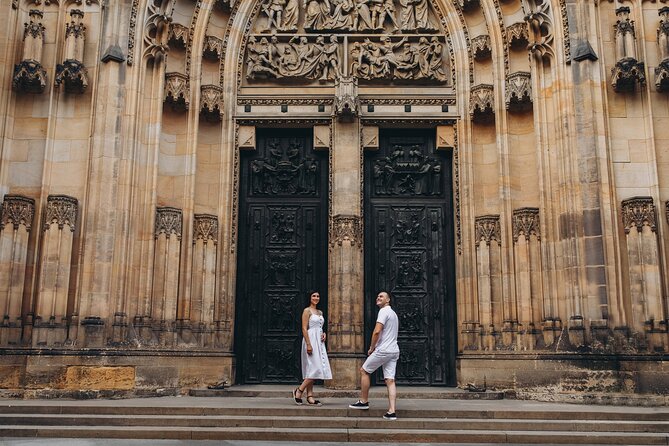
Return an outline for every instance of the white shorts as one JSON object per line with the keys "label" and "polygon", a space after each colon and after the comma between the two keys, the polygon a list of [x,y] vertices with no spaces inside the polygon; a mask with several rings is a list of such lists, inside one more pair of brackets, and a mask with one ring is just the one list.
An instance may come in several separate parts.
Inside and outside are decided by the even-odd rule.
{"label": "white shorts", "polygon": [[362,367],[368,374],[372,374],[380,367],[382,367],[384,379],[395,379],[396,367],[399,357],[399,353],[381,353],[375,350],[365,361]]}

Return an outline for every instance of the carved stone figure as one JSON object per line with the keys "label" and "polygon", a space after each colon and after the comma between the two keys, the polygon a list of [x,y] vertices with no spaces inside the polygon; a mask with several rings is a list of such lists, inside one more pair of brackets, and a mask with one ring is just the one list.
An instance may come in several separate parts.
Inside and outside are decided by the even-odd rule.
{"label": "carved stone figure", "polygon": [[320,56],[320,69],[322,73],[319,80],[329,80],[334,79],[337,74],[339,74],[339,65],[338,48],[339,46],[337,36],[333,35],[330,38],[330,43],[323,46],[323,51]]}
{"label": "carved stone figure", "polygon": [[429,74],[429,78],[442,82],[448,81],[448,77],[444,71],[443,56],[443,44],[441,44],[436,36],[431,38],[429,45],[428,46],[427,38],[421,38],[419,43],[426,46],[421,47],[420,51],[425,53],[425,58],[428,64]]}
{"label": "carved stone figure", "polygon": [[305,30],[323,30],[330,16],[331,5],[329,0],[304,0],[305,16],[304,26]]}
{"label": "carved stone figure", "polygon": [[247,77],[253,79],[260,75],[275,77],[279,77],[281,76],[274,67],[270,50],[270,46],[268,41],[265,37],[261,38],[260,42],[256,43],[255,38],[251,37],[249,40],[248,49],[248,56]]}
{"label": "carved stone figure", "polygon": [[384,29],[385,22],[388,20],[393,24],[393,31],[400,31],[400,26],[395,15],[395,8],[393,0],[372,0],[372,19],[373,29],[380,30]]}
{"label": "carved stone figure", "polygon": [[282,25],[280,29],[283,31],[293,32],[297,31],[297,27],[299,15],[299,0],[287,0],[283,15],[283,21]]}
{"label": "carved stone figure", "polygon": [[273,31],[282,29],[282,16],[284,8],[286,5],[286,0],[264,0],[261,6],[262,11],[267,15],[267,29]]}
{"label": "carved stone figure", "polygon": [[399,0],[402,7],[401,24],[402,30],[407,31],[433,31],[436,29],[430,20],[430,9],[428,0]]}
{"label": "carved stone figure", "polygon": [[358,19],[358,11],[356,5],[356,0],[331,0],[335,6],[331,16],[326,24],[326,28],[330,29],[351,31],[356,30]]}

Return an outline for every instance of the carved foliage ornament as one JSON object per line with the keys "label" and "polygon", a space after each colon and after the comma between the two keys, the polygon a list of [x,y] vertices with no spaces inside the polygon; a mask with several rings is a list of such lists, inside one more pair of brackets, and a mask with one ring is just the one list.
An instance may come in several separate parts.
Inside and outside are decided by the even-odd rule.
{"label": "carved foliage ornament", "polygon": [[531,108],[532,99],[531,80],[531,74],[528,72],[516,72],[507,76],[506,83],[506,95],[505,102],[507,110],[519,111]]}
{"label": "carved foliage ornament", "polygon": [[629,92],[634,91],[637,83],[641,84],[645,83],[645,66],[643,62],[639,62],[633,58],[625,58],[618,61],[612,69],[612,77],[611,84],[615,92]]}
{"label": "carved foliage ornament", "polygon": [[176,23],[171,23],[169,27],[169,31],[168,42],[176,47],[185,48],[188,46],[189,36],[189,28],[183,25]]}
{"label": "carved foliage ornament", "polygon": [[71,37],[84,39],[86,27],[82,22],[84,15],[83,11],[76,9],[70,10],[70,15],[72,19],[71,23],[66,24],[66,37]]}
{"label": "carved foliage ornament", "polygon": [[539,208],[531,208],[530,207],[513,210],[513,241],[517,242],[520,235],[524,235],[526,240],[532,235],[534,235],[540,240],[540,225]]}
{"label": "carved foliage ornament", "polygon": [[180,241],[182,234],[182,212],[180,209],[169,207],[158,207],[156,210],[156,215],[154,236],[157,240],[160,234],[165,234],[168,238],[174,233]]}
{"label": "carved foliage ornament", "polygon": [[25,60],[14,66],[14,74],[12,82],[13,89],[17,91],[21,91],[29,93],[42,93],[45,89],[48,81],[46,71],[44,70],[39,62],[32,60]]}
{"label": "carved foliage ornament", "polygon": [[220,60],[222,55],[223,43],[222,39],[214,36],[206,36],[203,47],[203,57],[207,59],[214,60]]}
{"label": "carved foliage ornament", "polygon": [[36,39],[40,39],[43,41],[45,38],[45,26],[39,21],[43,19],[43,12],[38,10],[30,10],[29,14],[30,16],[30,22],[24,24],[24,34],[23,38],[24,40],[29,37]]}
{"label": "carved foliage ornament", "polygon": [[656,232],[657,228],[656,221],[656,212],[654,203],[652,197],[634,197],[623,201],[622,202],[622,216],[625,233],[629,233],[632,227],[636,227],[637,232],[641,233],[644,225],[649,226],[652,231]]}
{"label": "carved foliage ornament", "polygon": [[201,88],[201,113],[207,121],[219,121],[222,119],[223,111],[223,90],[221,87],[214,85],[203,85]]}
{"label": "carved foliage ornament", "polygon": [[488,58],[491,54],[491,41],[489,35],[481,35],[476,37],[471,40],[471,44],[472,52],[474,59],[479,60],[483,60]]}
{"label": "carved foliage ornament", "polygon": [[[536,8],[524,18],[528,26],[528,50],[539,56],[550,55],[554,55],[553,43],[554,45],[553,22],[553,15],[550,2],[543,2],[535,6]],[[569,44],[568,27],[565,25],[565,40],[564,44],[567,48]],[[566,14],[561,20],[567,21]]]}
{"label": "carved foliage ornament", "polygon": [[63,64],[58,64],[56,68],[56,73],[54,81],[55,85],[59,87],[62,83],[65,87],[65,91],[69,93],[83,93],[88,85],[88,75],[87,70],[81,61],[69,59],[63,62]]}
{"label": "carved foliage ornament", "polygon": [[198,240],[203,240],[205,244],[211,240],[215,244],[217,244],[218,238],[218,220],[216,216],[208,214],[194,214],[193,244]]}
{"label": "carved foliage ornament", "polygon": [[529,43],[529,38],[528,25],[524,22],[520,22],[510,25],[507,29],[507,34],[509,45],[516,48],[520,47],[524,47]]}
{"label": "carved foliage ornament", "polygon": [[165,73],[165,103],[171,105],[173,109],[182,111],[189,109],[190,95],[189,78],[184,74],[175,72]]}
{"label": "carved foliage ornament", "polygon": [[489,84],[480,84],[471,88],[470,93],[470,99],[469,110],[471,118],[476,118],[476,115],[492,115],[494,112],[494,92],[493,85]]}
{"label": "carved foliage ornament", "polygon": [[485,241],[488,246],[492,241],[496,241],[499,244],[501,244],[501,238],[500,215],[483,215],[475,218],[475,231],[476,245],[478,246],[481,241]]}
{"label": "carved foliage ornament", "polygon": [[14,230],[18,230],[20,225],[24,225],[27,232],[30,232],[34,216],[35,208],[35,200],[31,198],[16,195],[6,194],[1,207],[0,226],[0,230],[5,228],[8,224],[12,224]]}
{"label": "carved foliage ornament", "polygon": [[71,231],[74,232],[76,228],[78,209],[78,202],[76,198],[64,195],[49,195],[47,199],[46,216],[44,221],[43,230],[47,231],[52,224],[56,223],[61,231],[65,225],[69,226]]}
{"label": "carved foliage ornament", "polygon": [[345,240],[354,246],[362,247],[363,230],[361,217],[357,216],[337,215],[332,219],[331,233],[329,237],[331,246],[337,245],[341,246]]}

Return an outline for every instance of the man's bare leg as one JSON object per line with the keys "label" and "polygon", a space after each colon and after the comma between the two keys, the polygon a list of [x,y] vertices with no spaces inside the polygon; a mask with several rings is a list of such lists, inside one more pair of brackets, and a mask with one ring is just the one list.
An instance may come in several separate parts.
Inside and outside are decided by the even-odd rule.
{"label": "man's bare leg", "polygon": [[396,407],[396,385],[394,379],[387,379],[385,380],[387,387],[388,392],[389,406],[388,413],[395,413]]}
{"label": "man's bare leg", "polygon": [[365,403],[369,401],[369,391],[371,383],[370,376],[365,370],[361,368],[360,370],[361,374],[361,397],[360,401]]}

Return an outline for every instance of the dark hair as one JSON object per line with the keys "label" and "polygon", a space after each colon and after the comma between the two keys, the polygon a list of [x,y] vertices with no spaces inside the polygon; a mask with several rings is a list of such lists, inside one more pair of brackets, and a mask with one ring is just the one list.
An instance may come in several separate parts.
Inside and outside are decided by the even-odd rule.
{"label": "dark hair", "polygon": [[390,292],[388,291],[383,290],[379,292],[381,293],[385,293],[388,297],[388,299],[392,301],[392,296]]}
{"label": "dark hair", "polygon": [[315,293],[321,293],[317,290],[309,290],[307,296],[307,307],[310,306],[311,302],[311,295]]}

